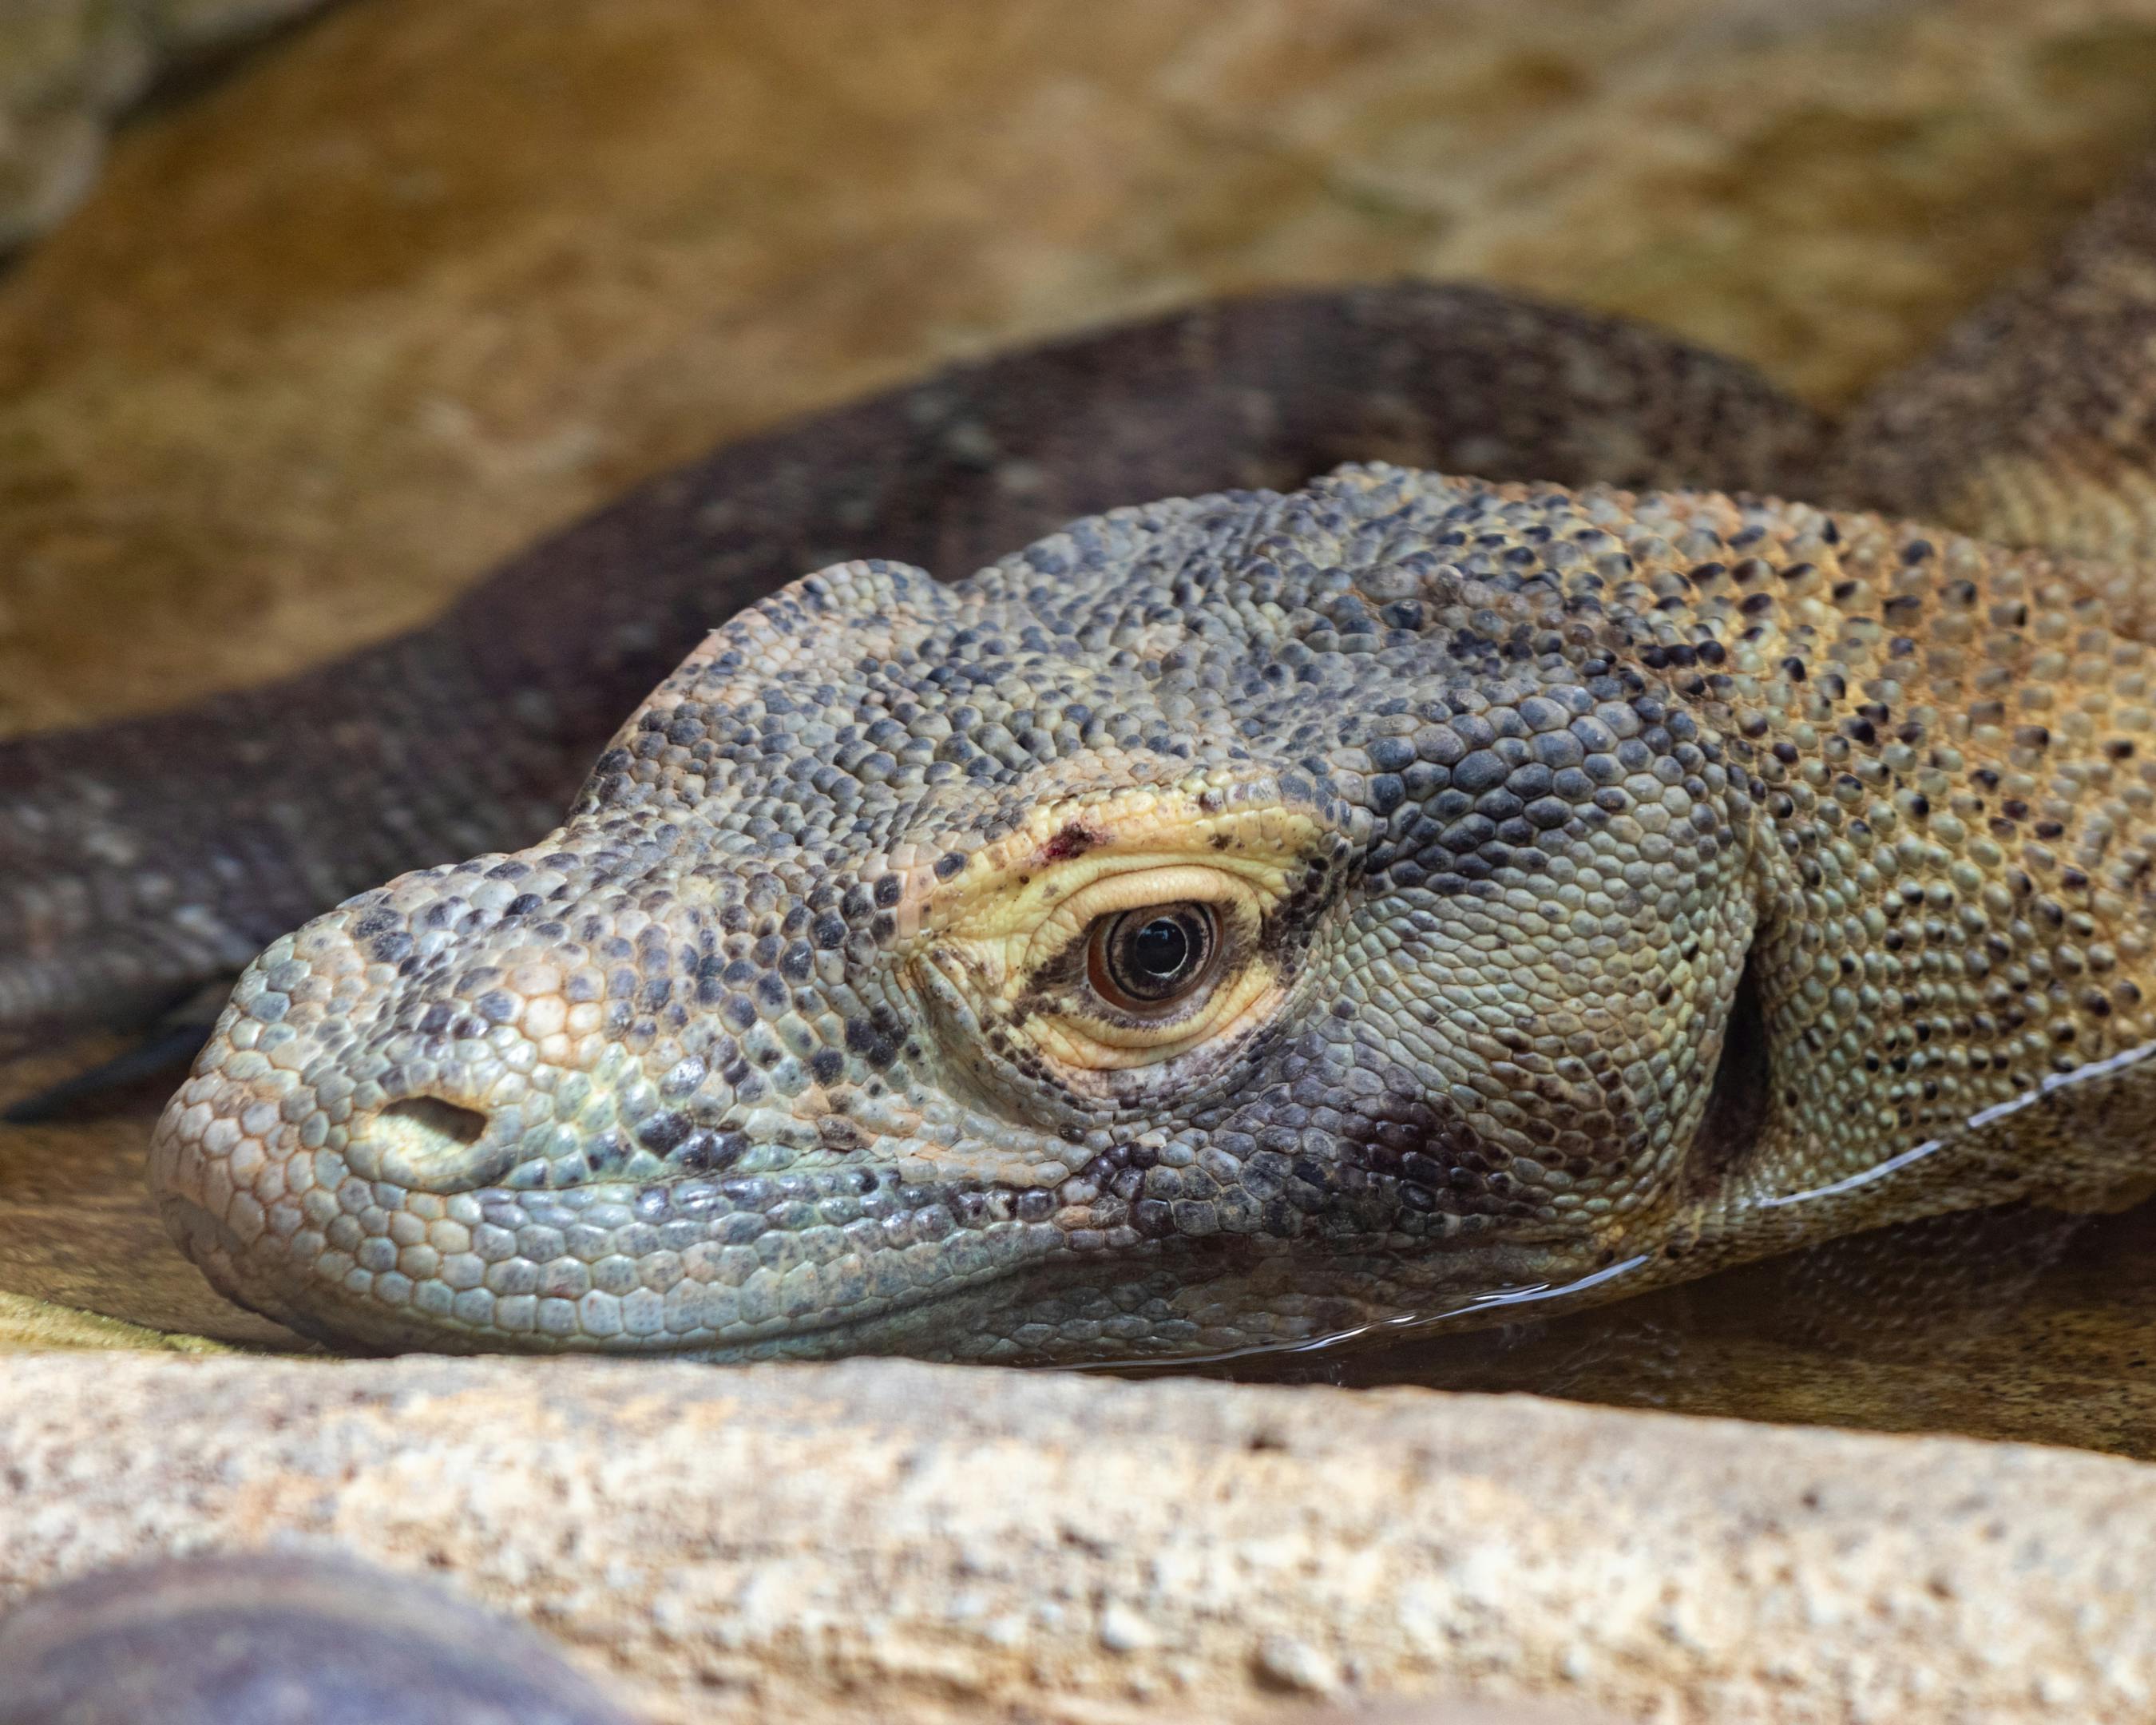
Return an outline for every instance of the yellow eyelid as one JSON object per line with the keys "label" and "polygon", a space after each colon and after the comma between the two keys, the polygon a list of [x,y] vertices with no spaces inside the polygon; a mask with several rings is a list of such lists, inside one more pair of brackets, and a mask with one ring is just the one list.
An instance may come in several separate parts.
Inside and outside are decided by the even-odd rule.
{"label": "yellow eyelid", "polygon": [[[1148,790],[1111,799],[1043,805],[1020,829],[974,854],[958,878],[929,892],[917,915],[917,927],[927,937],[1005,942],[1045,922],[1062,904],[1105,877],[1192,866],[1231,882],[1243,882],[1260,902],[1283,896],[1327,831],[1315,818],[1263,801],[1254,806],[1209,810],[1198,795],[1180,791]],[[1224,890],[1216,885],[1198,896],[1217,901]]]}
{"label": "yellow eyelid", "polygon": [[1025,944],[1022,966],[1029,971],[1045,963],[1102,916],[1147,906],[1196,901],[1219,906],[1230,919],[1242,914],[1254,924],[1270,900],[1259,882],[1224,867],[1206,864],[1133,859],[1130,866],[1108,870],[1058,901],[1034,928]]}
{"label": "yellow eyelid", "polygon": [[1239,963],[1216,978],[1187,1019],[1127,1024],[1088,1009],[1083,986],[1064,1002],[1034,999],[1023,1034],[1067,1075],[1100,1075],[1163,1063],[1202,1046],[1235,1041],[1278,1008],[1284,986],[1256,944],[1262,918],[1286,896],[1331,833],[1315,816],[1281,808],[1271,791],[1247,801],[1200,785],[1042,804],[1021,829],[973,854],[957,877],[932,888],[917,901],[921,956],[981,1009],[1014,1006],[1037,985],[1037,973],[1102,917],[1148,906],[1194,901],[1215,906]]}
{"label": "yellow eyelid", "polygon": [[1127,1070],[1160,1063],[1201,1045],[1222,1041],[1265,1017],[1282,998],[1283,989],[1268,964],[1254,961],[1221,981],[1194,1020],[1173,1025],[1117,1024],[1076,1014],[1061,1014],[1045,1023],[1039,1034],[1041,1047],[1067,1067],[1095,1070]]}

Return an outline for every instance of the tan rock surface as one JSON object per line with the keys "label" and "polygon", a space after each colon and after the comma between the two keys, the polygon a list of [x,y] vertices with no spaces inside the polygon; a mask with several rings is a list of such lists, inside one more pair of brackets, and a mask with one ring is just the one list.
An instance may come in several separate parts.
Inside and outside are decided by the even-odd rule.
{"label": "tan rock surface", "polygon": [[361,0],[326,17],[193,103],[130,128],[90,203],[0,285],[0,729],[141,709],[303,663],[418,620],[489,562],[642,475],[757,424],[973,351],[1270,282],[1467,274],[1661,320],[1763,364],[1823,401],[1914,352],[2004,271],[2033,254],[2156,136],[2156,0],[756,0],[717,7],[693,0]]}
{"label": "tan rock surface", "polygon": [[1561,1697],[1664,1720],[2145,1720],[2156,1703],[2156,1474],[2132,1463],[2043,1449],[1808,1432],[1578,1409],[1529,1399],[1109,1382],[893,1363],[716,1371],[686,1366],[439,1360],[330,1363],[20,1357],[0,1364],[0,1604],[95,1565],[177,1550],[322,1541],[399,1568],[439,1574],[546,1629],[655,1720],[1261,1718],[1306,1702],[1433,1690]]}
{"label": "tan rock surface", "polygon": [[74,1307],[0,1291],[0,1353],[52,1350],[158,1350],[191,1353],[208,1353],[224,1351],[225,1345],[201,1337],[171,1334],[119,1321]]}
{"label": "tan rock surface", "polygon": [[[23,1347],[168,1345],[157,1332],[180,1332],[172,1343],[194,1337],[289,1350],[301,1344],[290,1332],[225,1301],[172,1244],[148,1195],[145,1164],[151,1127],[171,1080],[139,1086],[122,1099],[126,1106],[96,1120],[25,1126],[0,1124],[0,1356]],[[74,1048],[0,1066],[0,1110],[125,1045],[110,1038],[88,1038]]]}
{"label": "tan rock surface", "polygon": [[106,133],[117,118],[165,75],[324,3],[322,0],[0,0],[0,255],[34,239],[63,218],[90,188],[103,155]]}

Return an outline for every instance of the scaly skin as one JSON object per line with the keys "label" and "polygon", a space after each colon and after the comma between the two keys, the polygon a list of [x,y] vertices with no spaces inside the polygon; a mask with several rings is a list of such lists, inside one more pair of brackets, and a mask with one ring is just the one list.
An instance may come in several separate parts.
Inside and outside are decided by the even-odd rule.
{"label": "scaly skin", "polygon": [[[666,681],[606,755],[566,825],[526,850],[402,877],[280,939],[252,968],[157,1137],[153,1177],[182,1242],[227,1292],[300,1326],[362,1344],[1095,1359],[1273,1346],[1541,1282],[1603,1296],[1876,1223],[2023,1198],[2095,1205],[2148,1182],[2148,670],[2135,567],[2076,564],[1810,504],[1476,482],[1368,465],[1287,495],[1233,492],[1086,520],[951,589],[895,563],[842,564],[742,612]],[[2148,549],[2114,481],[2061,485],[1999,521],[1971,472],[2079,475],[2123,419],[2097,410],[2147,374],[2143,350],[2049,341],[2057,312],[2095,339],[2140,316],[2145,182],[2027,290],[2012,341],[1963,338],[1881,395],[1823,463],[1815,429],[1761,390],[1725,391],[1727,413],[1671,415],[1655,377],[1612,411],[1593,339],[1553,325],[1574,406],[1603,410],[1597,446],[1697,478],[1736,434],[1798,494],[1887,501],[2137,557]],[[1532,328],[1429,398],[1420,442],[1448,446],[1449,413],[1504,424]],[[1152,1009],[1113,998],[1160,911],[1217,954]],[[1308,349],[1254,365],[1261,402],[1368,400]],[[1537,480],[1622,475],[1540,459],[1560,412],[1497,451]],[[992,491],[1060,470],[965,435]],[[1136,417],[1106,446],[1172,466],[1176,438]],[[1220,406],[1178,422],[1214,460]]]}
{"label": "scaly skin", "polygon": [[[1426,1310],[1436,1298],[1630,1266],[1629,1286],[1882,1219],[2027,1195],[2091,1204],[2146,1172],[2150,1074],[2147,654],[2059,588],[2045,558],[1803,506],[1476,483],[1370,465],[1291,495],[1231,494],[1089,519],[953,588],[880,562],[827,569],[736,617],[665,681],[606,754],[567,824],[528,850],[408,875],[280,939],[256,963],[157,1133],[152,1177],[187,1248],[222,1288],[275,1316],[370,1344],[1091,1358],[1261,1347]],[[1164,1015],[1115,1003],[1093,952],[1128,908],[1210,906],[1219,958]]]}
{"label": "scaly skin", "polygon": [[[2041,266],[1963,321],[1933,352],[1876,388],[1845,428],[1821,482],[1835,501],[1943,521],[2010,545],[2041,546],[2082,557],[2144,562],[2156,553],[2156,162],[2081,223]],[[2112,627],[2146,636],[2156,587],[2137,568],[2101,576]]]}

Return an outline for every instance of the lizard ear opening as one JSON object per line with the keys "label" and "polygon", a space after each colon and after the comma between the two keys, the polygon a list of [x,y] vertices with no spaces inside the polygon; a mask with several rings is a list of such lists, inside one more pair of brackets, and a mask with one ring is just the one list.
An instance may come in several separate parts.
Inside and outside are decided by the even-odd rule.
{"label": "lizard ear opening", "polygon": [[1708,1101],[1693,1141],[1693,1165],[1703,1183],[1717,1182],[1750,1153],[1759,1139],[1770,1106],[1772,1079],[1769,1043],[1755,957],[1748,956],[1733,998]]}

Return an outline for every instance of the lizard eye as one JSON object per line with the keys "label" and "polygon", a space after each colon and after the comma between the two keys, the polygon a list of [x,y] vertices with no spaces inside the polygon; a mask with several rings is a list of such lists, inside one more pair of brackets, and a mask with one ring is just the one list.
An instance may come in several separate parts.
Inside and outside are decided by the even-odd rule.
{"label": "lizard eye", "polygon": [[1123,1012],[1142,1014],[1173,1007],[1208,981],[1221,945],[1217,909],[1205,903],[1184,902],[1134,908],[1096,919],[1088,933],[1087,977],[1093,989],[1106,1004]]}
{"label": "lizard eye", "polygon": [[1083,825],[1064,815],[1015,835],[955,880],[925,907],[915,973],[934,1001],[947,1001],[972,1035],[985,1020],[998,1020],[999,1046],[1026,1051],[1029,1085],[1042,1071],[1093,1094],[1108,1095],[1111,1076],[1161,1067],[1157,1083],[1194,1081],[1235,1055],[1284,1004],[1301,949],[1274,930],[1272,915],[1305,883],[1307,857],[1333,847],[1326,831],[1283,821],[1275,809],[1222,813],[1150,790],[1127,812],[1088,803]]}

